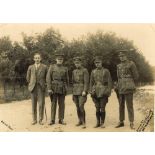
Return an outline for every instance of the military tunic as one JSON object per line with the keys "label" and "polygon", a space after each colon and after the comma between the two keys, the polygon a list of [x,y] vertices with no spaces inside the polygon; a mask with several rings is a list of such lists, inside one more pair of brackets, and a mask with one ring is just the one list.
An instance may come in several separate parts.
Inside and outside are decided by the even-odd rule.
{"label": "military tunic", "polygon": [[59,108],[59,120],[63,120],[64,119],[64,115],[65,103],[64,103],[66,92],[67,94],[67,87],[69,84],[69,80],[68,71],[67,67],[62,66],[64,65],[60,65],[54,64],[56,65],[51,65],[48,71],[46,79],[47,83],[47,87],[49,91],[52,90],[53,94],[50,96],[51,100],[51,121],[55,121],[56,109],[57,104],[57,100],[58,100]]}
{"label": "military tunic", "polygon": [[128,114],[130,122],[133,122],[134,120],[134,116],[133,99],[133,94],[135,90],[135,82],[138,78],[139,75],[138,74],[135,63],[127,60],[127,61],[118,65],[117,66],[117,71],[118,83],[119,101],[119,116],[120,122],[124,121],[125,117],[125,100],[127,106]]}
{"label": "military tunic", "polygon": [[69,80],[68,71],[67,67],[56,65],[51,65],[48,71],[47,76],[47,86],[48,90],[52,90],[54,94],[63,94],[65,95],[67,90],[68,89],[66,89],[69,83]]}
{"label": "military tunic", "polygon": [[135,90],[135,83],[134,81],[138,79],[138,73],[134,62],[130,61],[127,61],[127,62],[119,64],[118,66],[117,64],[117,69],[118,85],[119,92],[120,94],[124,94],[133,93]]}
{"label": "military tunic", "polygon": [[90,81],[90,90],[92,94],[92,98],[95,104],[96,108],[101,108],[105,109],[105,106],[108,101],[108,97],[110,96],[112,87],[112,82],[110,72],[108,71],[109,70],[104,68],[98,69],[97,68],[93,70],[91,74]]}
{"label": "military tunic", "polygon": [[88,92],[89,78],[89,74],[86,68],[82,67],[78,69],[75,69],[72,74],[73,90],[73,95],[82,95],[82,93],[83,91]]}
{"label": "military tunic", "polygon": [[98,69],[97,68],[93,70],[91,74],[90,81],[90,91],[94,93],[95,93],[96,97],[100,98],[101,97],[106,96],[110,96],[111,93],[112,83],[110,72],[108,71],[109,70],[104,68]]}

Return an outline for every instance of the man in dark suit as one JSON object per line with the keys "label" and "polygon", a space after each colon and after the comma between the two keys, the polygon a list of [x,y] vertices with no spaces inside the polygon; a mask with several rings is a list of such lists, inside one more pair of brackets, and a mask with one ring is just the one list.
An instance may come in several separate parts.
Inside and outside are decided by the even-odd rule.
{"label": "man in dark suit", "polygon": [[27,73],[27,75],[28,89],[31,93],[32,107],[32,112],[33,120],[32,125],[36,124],[37,122],[37,102],[38,100],[39,108],[39,124],[42,125],[44,124],[42,122],[44,114],[43,116],[45,102],[45,98],[46,82],[47,66],[41,63],[41,55],[39,53],[35,53],[34,56],[34,64],[29,66]]}

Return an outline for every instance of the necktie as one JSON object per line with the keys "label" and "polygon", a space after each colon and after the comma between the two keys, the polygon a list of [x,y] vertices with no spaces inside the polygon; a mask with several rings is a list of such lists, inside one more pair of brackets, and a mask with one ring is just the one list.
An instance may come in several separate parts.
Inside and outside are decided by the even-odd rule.
{"label": "necktie", "polygon": [[38,70],[39,66],[40,65],[36,64],[36,70]]}

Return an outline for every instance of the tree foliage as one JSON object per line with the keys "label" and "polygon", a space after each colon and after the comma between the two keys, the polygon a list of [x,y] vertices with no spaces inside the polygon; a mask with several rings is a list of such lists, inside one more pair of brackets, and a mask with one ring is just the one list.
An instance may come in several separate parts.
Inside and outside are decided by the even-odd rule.
{"label": "tree foliage", "polygon": [[[43,62],[49,66],[49,64],[54,62],[55,56],[54,56],[58,49],[63,51],[65,55],[65,64],[69,69],[69,74],[71,77],[71,73],[74,68],[73,61],[73,57],[77,55],[82,56],[84,65],[90,73],[94,66],[93,60],[96,55],[99,55],[103,57],[103,65],[110,70],[113,80],[117,80],[116,71],[116,67],[119,62],[117,50],[120,49],[129,49],[129,59],[135,62],[140,75],[140,82],[153,82],[153,74],[150,66],[143,55],[133,43],[133,42],[124,38],[118,37],[115,33],[111,32],[107,32],[99,31],[94,34],[87,34],[86,36],[75,39],[69,42],[62,38],[61,34],[57,31],[51,28],[44,31],[46,32],[36,34],[32,36],[29,36],[23,33],[22,35],[23,39],[22,42],[12,42],[7,36],[0,38],[0,75],[4,75],[11,79],[12,77],[16,77],[16,82],[19,82],[21,85],[26,83],[25,78],[27,69],[29,65],[33,63],[33,56],[34,52],[40,52],[43,58]],[[7,59],[1,58],[3,57],[3,53],[7,53]],[[21,76],[23,78],[17,78]],[[22,79],[21,81],[18,79]]]}
{"label": "tree foliage", "polygon": [[[83,57],[83,61],[86,68],[88,68],[89,72],[94,68],[94,65],[93,60],[96,55],[99,55],[103,57],[103,65],[104,67],[109,69],[111,73],[112,77],[113,80],[117,80],[116,66],[120,63],[117,51],[120,49],[126,49],[129,51],[128,56],[131,61],[135,62],[137,68],[140,75],[139,82],[152,82],[153,80],[153,74],[150,66],[143,55],[133,43],[134,42],[123,38],[117,37],[115,33],[98,31],[96,34],[89,34],[82,38],[77,40],[73,40],[69,45],[69,49],[68,50],[69,56],[67,56],[69,62],[70,61],[71,62],[74,55],[79,55]],[[70,68],[73,68],[73,65],[69,65]]]}

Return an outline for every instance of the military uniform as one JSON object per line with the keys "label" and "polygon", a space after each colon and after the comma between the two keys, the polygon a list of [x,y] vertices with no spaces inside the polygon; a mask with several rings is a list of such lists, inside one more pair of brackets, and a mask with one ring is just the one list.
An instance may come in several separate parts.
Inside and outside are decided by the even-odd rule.
{"label": "military uniform", "polygon": [[[89,74],[87,70],[87,69],[82,66],[81,67],[74,69],[72,73],[73,90],[73,100],[76,105],[77,109],[77,116],[78,114],[79,124],[78,122],[77,126],[84,124],[85,124],[85,113],[84,104],[85,104],[87,100],[87,96],[89,83]],[[76,62],[80,62],[81,64],[81,58],[79,57],[75,57],[74,60],[75,64]],[[84,95],[81,93],[85,92],[86,94]]]}
{"label": "military uniform", "polygon": [[[121,63],[117,65],[117,71],[118,83],[119,101],[119,118],[120,122],[123,122],[125,118],[125,100],[126,102],[128,113],[130,123],[133,123],[134,121],[134,116],[133,99],[133,94],[135,90],[135,82],[138,78],[138,74],[135,63],[131,61],[127,60],[125,62],[121,62]],[[127,51],[125,50],[123,51],[119,51],[119,56],[126,56]]]}
{"label": "military uniform", "polygon": [[46,78],[48,91],[52,91],[52,94],[50,95],[51,103],[51,121],[54,125],[55,121],[56,109],[57,105],[57,101],[58,101],[59,109],[59,114],[58,119],[59,117],[59,123],[61,124],[62,120],[63,122],[64,117],[65,103],[64,104],[66,94],[67,92],[67,87],[69,83],[68,69],[62,65],[54,64],[55,65],[51,65],[48,71],[47,76]]}
{"label": "military uniform", "polygon": [[[111,76],[109,70],[102,67],[101,68],[97,68],[95,69],[91,72],[90,81],[90,90],[93,102],[95,103],[96,111],[97,124],[96,127],[100,127],[99,126],[104,124],[106,112],[105,111],[106,104],[108,103],[108,97],[110,96],[112,87],[112,83]],[[96,57],[95,60],[95,62],[100,61],[101,63],[102,59],[100,57]]]}

